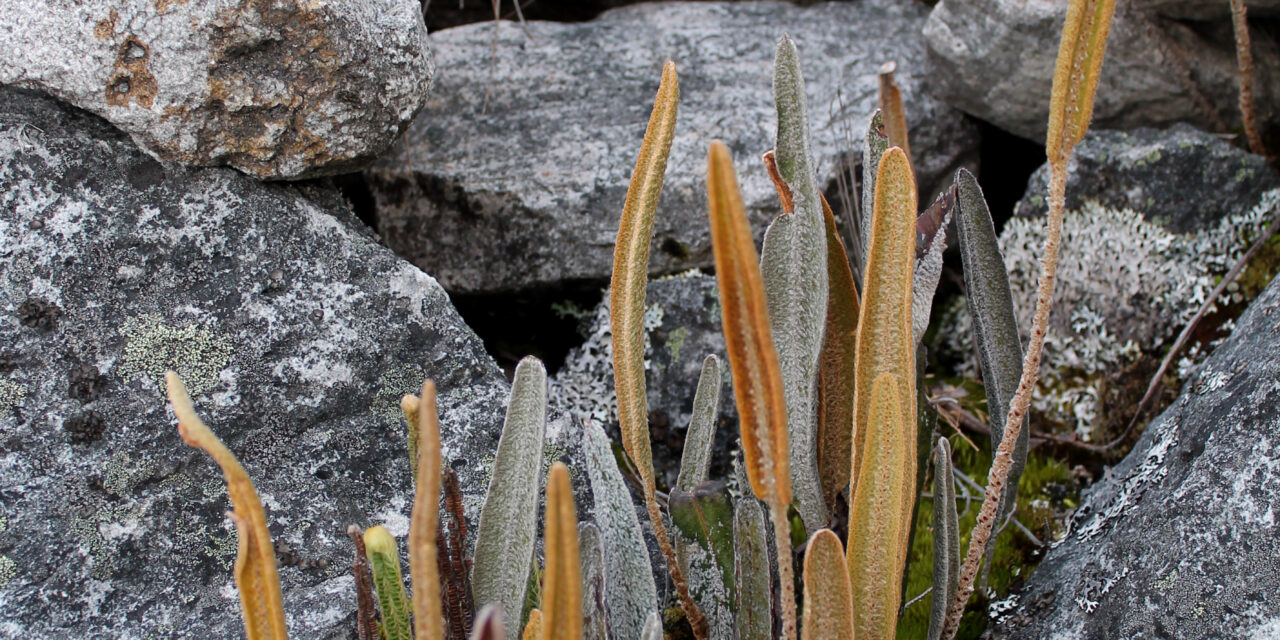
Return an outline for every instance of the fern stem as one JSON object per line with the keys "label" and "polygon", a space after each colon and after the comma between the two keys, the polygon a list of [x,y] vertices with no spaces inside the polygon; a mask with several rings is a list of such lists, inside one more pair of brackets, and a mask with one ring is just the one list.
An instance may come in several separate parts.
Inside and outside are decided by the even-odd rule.
{"label": "fern stem", "polygon": [[950,605],[941,637],[949,640],[954,637],[966,604],[973,590],[974,581],[987,543],[990,538],[1012,462],[1013,452],[1038,374],[1049,317],[1058,261],[1061,230],[1064,217],[1068,159],[1064,156],[1051,160],[1051,171],[1047,236],[1041,261],[1041,270],[1037,291],[1037,298],[1031,333],[1018,388],[1011,402],[1003,436],[990,469],[985,495],[961,570],[957,592]]}

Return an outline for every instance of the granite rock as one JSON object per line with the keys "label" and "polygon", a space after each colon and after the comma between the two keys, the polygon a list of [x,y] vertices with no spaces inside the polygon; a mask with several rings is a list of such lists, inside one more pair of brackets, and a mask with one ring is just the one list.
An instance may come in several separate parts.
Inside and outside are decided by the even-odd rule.
{"label": "granite rock", "polygon": [[1184,386],[1176,402],[1151,424],[1128,456],[1085,493],[1065,538],[1051,550],[1019,594],[1001,605],[992,638],[1088,640],[1108,638],[1260,639],[1280,636],[1280,537],[1277,533],[1276,505],[1280,504],[1280,358],[1280,283],[1278,279],[1242,315],[1233,334]]}
{"label": "granite rock", "polygon": [[[261,183],[227,168],[193,169],[155,161],[104,120],[31,92],[0,87],[0,515],[0,637],[232,638],[244,630],[230,571],[236,550],[236,533],[223,514],[230,507],[218,468],[205,454],[182,444],[160,385],[164,369],[177,369],[191,389],[197,410],[244,464],[262,496],[278,555],[290,635],[306,638],[351,638],[355,603],[346,526],[382,523],[399,537],[407,533],[412,487],[398,399],[432,377],[440,388],[444,458],[460,476],[473,531],[503,416],[508,382],[434,280],[374,241],[336,191],[322,186]],[[548,424],[548,457],[577,461],[578,429],[561,413]]]}
{"label": "granite rock", "polygon": [[[1152,1],[1148,10],[1126,5],[1115,12],[1093,111],[1093,126],[1100,128],[1130,129],[1142,126],[1165,126],[1181,120],[1211,131],[1240,130],[1234,38],[1230,19],[1223,14],[1210,21],[1177,21],[1161,15],[1193,3]],[[1067,0],[943,0],[935,6],[924,28],[931,90],[943,101],[1015,134],[1038,141],[1045,137],[1054,69]],[[1252,47],[1255,63],[1254,95],[1262,128],[1280,126],[1280,49],[1271,29],[1252,29]],[[1197,2],[1196,7],[1220,4],[1226,10],[1228,3]]]}
{"label": "granite rock", "polygon": [[198,166],[229,165],[261,178],[295,178],[348,172],[361,168],[389,146],[411,120],[429,93],[434,67],[418,0],[150,0],[108,1],[26,0],[0,3],[0,83],[41,90],[101,116],[129,134],[153,156]]}
{"label": "granite rock", "polygon": [[776,40],[787,31],[796,39],[805,75],[814,151],[820,184],[833,191],[845,157],[858,160],[867,121],[875,108],[880,64],[895,60],[911,133],[911,146],[922,187],[922,202],[960,166],[976,162],[977,128],[926,92],[925,43],[920,31],[928,10],[921,4],[891,0],[799,6],[778,2],[645,3],[612,10],[587,23],[563,24],[530,21],[525,29],[506,21],[499,25],[494,59],[494,24],[467,25],[433,33],[441,72],[431,98],[407,133],[407,149],[394,147],[367,173],[382,236],[396,252],[438,277],[447,290],[462,292],[500,291],[572,280],[604,282],[609,277],[619,216],[665,59],[675,60],[680,76],[681,101],[674,142],[656,220],[651,271],[659,274],[712,265],[704,183],[706,150],[712,138],[724,139],[733,153],[748,214],[758,231],[779,212],[777,197],[759,158],[773,143],[776,119],[772,99],[772,58]]}

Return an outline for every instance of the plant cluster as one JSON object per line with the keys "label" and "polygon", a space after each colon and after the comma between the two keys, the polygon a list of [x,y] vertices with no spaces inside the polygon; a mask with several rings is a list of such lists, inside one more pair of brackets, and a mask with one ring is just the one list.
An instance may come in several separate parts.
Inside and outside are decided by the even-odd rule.
{"label": "plant cluster", "polygon": [[[621,217],[611,292],[613,363],[623,450],[639,476],[642,498],[685,618],[697,638],[876,639],[893,639],[901,609],[913,526],[931,457],[935,471],[933,493],[934,591],[929,638],[953,638],[984,555],[989,561],[991,527],[1012,502],[1001,490],[1017,480],[1026,457],[1025,415],[1043,343],[1062,219],[1066,161],[1086,128],[1114,0],[1073,0],[1063,36],[1050,119],[1051,207],[1036,313],[1025,358],[992,220],[975,178],[963,169],[942,199],[920,212],[901,101],[889,69],[882,76],[881,107],[866,132],[862,210],[851,220],[851,250],[847,250],[812,168],[803,79],[795,44],[786,36],[777,44],[773,89],[779,122],[775,148],[763,156],[782,203],[757,255],[728,148],[711,141],[707,167],[708,208],[726,344],[741,435],[740,477],[718,482],[706,478],[722,374],[717,357],[705,359],[677,482],[663,510],[655,484],[644,377],[644,310],[652,229],[676,121],[678,85],[674,64],[666,64]],[[646,550],[616,543],[641,537],[626,490],[595,493],[631,515],[578,524],[568,467],[556,462],[546,477],[541,566],[536,533],[547,404],[546,372],[538,361],[527,357],[518,367],[471,558],[465,559],[466,528],[455,483],[442,463],[434,384],[402,400],[416,489],[407,543],[413,597],[405,593],[398,544],[385,528],[353,529],[360,640],[429,640],[447,638],[661,638],[663,630],[653,587],[615,588],[630,578],[605,567],[634,566],[648,578]],[[937,232],[955,217],[974,332],[993,418],[993,460],[984,503],[962,564],[949,443],[933,434],[937,419],[919,389],[925,361],[919,347],[938,279],[946,234]],[[250,480],[232,454],[197,417],[181,381],[170,371],[166,381],[184,442],[209,452],[226,476],[240,545],[234,569],[249,639],[284,640],[286,631],[275,559],[263,509]],[[608,476],[613,460],[598,425],[588,424],[583,437],[589,476]],[[453,526],[447,536],[440,522],[441,493]],[[793,573],[798,552],[804,553],[800,580]],[[797,613],[797,582],[804,602]]]}

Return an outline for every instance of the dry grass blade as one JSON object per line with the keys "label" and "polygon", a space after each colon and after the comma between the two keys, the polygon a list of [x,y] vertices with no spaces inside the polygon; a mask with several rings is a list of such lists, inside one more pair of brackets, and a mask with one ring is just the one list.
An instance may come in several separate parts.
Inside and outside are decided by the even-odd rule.
{"label": "dry grass blade", "polygon": [[956,593],[950,605],[941,637],[948,640],[954,637],[974,583],[986,545],[990,538],[1012,463],[1014,451],[1030,401],[1030,395],[1035,385],[1047,329],[1056,273],[1065,203],[1067,167],[1074,146],[1087,131],[1116,0],[1071,0],[1064,25],[1053,85],[1046,150],[1050,165],[1048,225],[1041,263],[1033,321],[1017,391],[1011,401],[1002,440],[992,461],[985,495],[961,570]]}
{"label": "dry grass blade", "polygon": [[542,601],[542,640],[582,640],[582,618],[580,560],[577,535],[577,521],[568,468],[558,461],[552,467],[547,480],[544,532],[546,569],[543,576]]}
{"label": "dry grass blade", "polygon": [[439,521],[438,503],[440,494],[441,470],[440,438],[435,385],[429,380],[422,386],[418,415],[419,455],[415,497],[411,516],[409,536],[409,549],[411,580],[413,588],[414,638],[418,640],[443,640],[444,629],[436,544]]}
{"label": "dry grass blade", "polygon": [[[917,201],[915,181],[905,154],[901,149],[891,148],[883,154],[878,166],[874,210],[860,316],[857,328],[857,350],[854,415],[855,421],[851,476],[855,483],[861,476],[873,383],[881,374],[890,373],[897,379],[898,405],[905,415],[916,416],[915,359],[911,323]],[[912,445],[907,475],[915,477],[915,453]]]}
{"label": "dry grass blade", "polygon": [[818,433],[818,467],[824,498],[829,508],[834,509],[838,494],[849,485],[855,425],[853,416],[856,339],[860,304],[845,247],[839,236],[831,208],[823,197],[822,204],[826,223],[829,293],[825,332],[819,370]]}
{"label": "dry grass blade", "polygon": [[880,373],[874,381],[868,406],[867,462],[860,470],[850,510],[848,568],[854,603],[855,636],[861,640],[890,640],[895,637],[897,619],[901,597],[901,577],[906,557],[907,521],[899,515],[905,498],[914,492],[914,471],[906,472],[916,455],[911,450],[915,440],[915,433],[904,434],[901,426],[905,423],[914,424],[914,414],[903,413],[899,398],[901,383],[893,373]]}
{"label": "dry grass blade", "polygon": [[852,596],[845,554],[838,537],[830,529],[822,529],[815,533],[808,542],[804,565],[804,605],[801,636],[806,640],[854,640]]}
{"label": "dry grass blade", "polygon": [[174,371],[166,371],[166,381],[168,396],[178,420],[179,433],[187,445],[204,450],[222,469],[234,511],[228,514],[235,524],[238,534],[238,553],[234,568],[234,576],[240,595],[248,640],[284,640],[287,636],[275,554],[266,522],[266,515],[252,482],[238,460],[197,416],[185,386]]}
{"label": "dry grass blade", "polygon": [[894,77],[897,65],[891,61],[883,64],[878,71],[879,82],[878,89],[878,106],[883,118],[889,146],[896,146],[902,149],[910,162],[911,156],[908,138],[908,129],[901,92]]}
{"label": "dry grass blade", "polygon": [[784,505],[790,502],[785,402],[776,351],[773,343],[756,253],[728,149],[719,140],[711,144],[708,162],[708,190],[711,230],[718,285],[721,295],[723,327],[732,375],[736,405],[740,414],[741,435],[748,478],[754,494],[765,502],[776,499]]}
{"label": "dry grass blade", "polygon": [[678,97],[678,84],[674,64],[669,61],[664,68],[662,79],[622,212],[616,244],[610,293],[610,317],[613,345],[613,364],[619,420],[625,450],[636,465],[646,486],[646,501],[654,489],[645,389],[643,320],[653,223],[674,131]]}

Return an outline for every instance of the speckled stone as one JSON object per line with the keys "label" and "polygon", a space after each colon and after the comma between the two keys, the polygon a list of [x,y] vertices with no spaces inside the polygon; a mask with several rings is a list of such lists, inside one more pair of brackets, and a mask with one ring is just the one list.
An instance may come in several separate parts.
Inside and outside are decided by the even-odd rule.
{"label": "speckled stone", "polygon": [[1065,539],[1050,551],[1014,601],[1005,603],[992,637],[1003,639],[1078,640],[1179,638],[1189,640],[1255,640],[1280,637],[1280,537],[1277,533],[1277,507],[1280,503],[1280,353],[1280,283],[1277,279],[1242,315],[1233,334],[1184,386],[1178,400],[1146,429],[1132,452],[1084,495]]}
{"label": "speckled stone", "polygon": [[[1068,172],[1066,208],[1077,209],[1087,200],[1095,200],[1107,208],[1133,210],[1172,233],[1183,233],[1209,227],[1222,218],[1254,206],[1260,193],[1280,186],[1280,175],[1261,157],[1247,152],[1221,138],[1186,124],[1177,124],[1167,129],[1140,128],[1130,131],[1093,130],[1076,147]],[[1047,163],[1036,170],[1030,179],[1024,196],[1016,205],[1015,216],[1045,215],[1050,171]]]}
{"label": "speckled stone", "polygon": [[[1137,0],[1120,4],[1113,18],[1092,115],[1094,127],[1123,129],[1186,122],[1214,132],[1241,131],[1235,48],[1228,3],[1190,0]],[[935,5],[922,33],[928,44],[927,66],[931,90],[944,102],[1013,133],[1044,144],[1055,64],[1068,2],[1064,0],[942,0]],[[1280,127],[1280,46],[1272,29],[1254,27],[1251,31],[1255,65],[1254,94],[1261,127]],[[1274,0],[1253,3],[1273,8]],[[1168,16],[1197,18],[1180,21]]]}
{"label": "speckled stone", "polygon": [[924,4],[895,0],[866,0],[798,6],[780,2],[642,3],[609,11],[584,24],[529,22],[525,29],[506,21],[498,26],[495,58],[492,22],[446,29],[432,35],[441,67],[436,89],[406,135],[407,148],[396,144],[367,174],[379,217],[379,232],[398,253],[439,278],[450,292],[491,292],[577,280],[606,281],[610,274],[619,216],[665,60],[674,60],[680,77],[680,103],[675,136],[655,223],[651,271],[660,274],[713,265],[706,209],[705,172],[708,144],[719,137],[731,148],[748,214],[759,233],[781,209],[759,156],[774,144],[776,121],[772,96],[772,59],[777,38],[788,32],[795,38],[805,76],[813,148],[820,186],[834,194],[842,156],[859,160],[866,124],[876,106],[879,66],[894,60],[910,127],[912,151],[924,201],[962,165],[976,164],[977,128],[929,93],[924,61]]}
{"label": "speckled stone", "polygon": [[[334,191],[326,187],[260,183],[230,169],[192,169],[156,162],[105,121],[32,92],[0,87],[0,407],[0,637],[236,638],[244,632],[231,575],[237,541],[220,472],[208,456],[181,443],[158,381],[165,368],[177,369],[191,386],[197,410],[244,464],[262,497],[277,547],[290,635],[299,638],[351,638],[355,603],[346,526],[383,524],[402,539],[407,533],[412,484],[398,399],[432,377],[439,387],[444,460],[459,473],[473,531],[509,389],[506,380],[435,281],[373,240]],[[580,469],[579,429],[558,413],[548,425],[547,455]],[[42,329],[20,322],[19,307],[33,297],[62,310],[56,324]]]}
{"label": "speckled stone", "polygon": [[156,157],[198,166],[229,165],[261,178],[296,178],[356,171],[386,149],[418,111],[430,87],[434,69],[419,1],[407,0],[23,0],[0,4],[0,83],[42,90],[101,116],[123,130]]}

